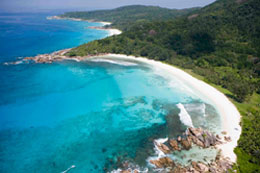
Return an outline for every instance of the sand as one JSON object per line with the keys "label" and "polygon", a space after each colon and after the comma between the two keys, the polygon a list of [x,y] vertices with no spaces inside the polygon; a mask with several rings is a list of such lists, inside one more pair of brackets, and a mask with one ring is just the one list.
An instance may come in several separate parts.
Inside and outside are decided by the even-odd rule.
{"label": "sand", "polygon": [[[100,23],[104,26],[102,27],[113,24],[109,22],[100,21],[88,20],[87,20],[76,18],[72,18],[66,17],[66,18],[58,16],[50,16],[52,17],[47,17],[48,20],[66,20],[81,21],[93,22],[98,23]],[[111,28],[99,28],[99,30],[107,30],[109,32],[108,37],[110,36],[117,35],[121,34],[123,32],[117,29]]]}
{"label": "sand", "polygon": [[122,33],[123,32],[117,29],[107,29],[109,32],[109,36],[118,35]]}
{"label": "sand", "polygon": [[124,58],[137,60],[141,62],[146,63],[156,68],[162,69],[171,75],[182,81],[186,84],[191,87],[196,91],[197,91],[201,98],[206,101],[213,105],[217,110],[221,117],[221,123],[222,127],[221,131],[227,132],[227,136],[231,137],[232,141],[218,146],[220,150],[221,148],[223,157],[229,157],[232,162],[236,162],[236,156],[233,149],[237,146],[237,142],[239,138],[241,133],[240,118],[240,113],[230,100],[222,93],[213,87],[206,83],[200,80],[195,78],[182,70],[170,65],[160,62],[141,57],[137,57],[115,54],[110,54],[105,56]]}

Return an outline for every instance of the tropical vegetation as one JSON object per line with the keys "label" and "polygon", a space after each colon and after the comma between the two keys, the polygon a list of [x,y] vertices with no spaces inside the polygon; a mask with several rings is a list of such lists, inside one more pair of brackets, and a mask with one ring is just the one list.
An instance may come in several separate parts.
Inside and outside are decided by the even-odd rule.
{"label": "tropical vegetation", "polygon": [[[141,56],[157,60],[180,67],[190,72],[194,75],[198,75],[205,81],[212,84],[226,94],[234,103],[238,108],[242,116],[242,120],[241,124],[243,128],[241,137],[238,146],[235,150],[238,157],[237,167],[240,172],[260,172],[260,64],[260,0],[217,0],[217,1],[201,9],[196,8],[182,11],[177,11],[155,7],[151,7],[141,15],[136,15],[136,8],[143,8],[139,6],[124,7],[119,9],[123,11],[127,9],[126,13],[128,17],[117,17],[118,13],[112,13],[106,17],[105,14],[95,18],[95,14],[101,12],[77,13],[67,13],[66,16],[77,17],[87,19],[106,20],[114,22],[113,26],[125,30],[122,34],[104,39],[91,42],[80,46],[71,50],[68,54],[70,56],[78,56],[95,55],[101,53],[111,53]],[[157,17],[156,13],[163,14]],[[128,20],[132,21],[126,24]]]}

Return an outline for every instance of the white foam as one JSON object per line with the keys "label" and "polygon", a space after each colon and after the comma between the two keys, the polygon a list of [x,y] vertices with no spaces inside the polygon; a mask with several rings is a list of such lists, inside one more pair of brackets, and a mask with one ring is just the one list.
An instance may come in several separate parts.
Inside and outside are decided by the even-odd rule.
{"label": "white foam", "polygon": [[223,156],[230,158],[232,162],[236,162],[236,156],[233,149],[237,146],[237,142],[239,138],[241,133],[240,118],[240,114],[236,107],[232,103],[225,95],[213,87],[200,80],[193,77],[189,74],[178,68],[157,61],[151,60],[146,59],[148,58],[130,56],[119,54],[109,54],[110,57],[115,57],[124,58],[132,60],[138,60],[141,62],[146,63],[152,66],[156,66],[156,67],[166,71],[171,75],[182,80],[186,84],[194,89],[199,95],[201,99],[214,106],[217,110],[220,116],[221,116],[222,126],[221,130],[227,132],[230,137],[231,135],[232,141],[224,144],[219,147],[222,151]]}
{"label": "white foam", "polygon": [[77,166],[73,165],[67,169],[66,170],[61,172],[62,173],[66,173]]}
{"label": "white foam", "polygon": [[182,123],[187,126],[189,127],[193,127],[193,125],[192,120],[190,116],[186,110],[183,104],[180,103],[176,105],[180,110],[179,116]]}
{"label": "white foam", "polygon": [[206,117],[206,106],[204,102],[202,105],[202,109],[201,110],[202,112],[204,117]]}
{"label": "white foam", "polygon": [[189,112],[192,111],[196,111],[196,113],[198,113],[205,117],[206,117],[206,107],[205,103],[193,103],[189,104],[184,105],[186,106],[186,110]]}
{"label": "white foam", "polygon": [[22,59],[21,61],[9,62],[2,63],[5,65],[15,65],[22,64],[23,63]]}
{"label": "white foam", "polygon": [[159,144],[159,145],[164,143],[169,140],[167,139],[169,138],[160,138],[154,141],[155,148],[154,148],[157,155],[157,159],[163,157],[167,156],[165,154],[165,153],[160,150],[157,145]]}
{"label": "white foam", "polygon": [[65,57],[62,59],[67,60],[79,62],[82,61],[80,59],[76,58],[65,58]]}
{"label": "white foam", "polygon": [[116,61],[108,59],[93,58],[92,60],[91,58],[91,61],[96,62],[104,62],[108,63],[115,64],[123,66],[136,66],[137,64],[129,62],[121,61]]}
{"label": "white foam", "polygon": [[111,25],[113,23],[109,22],[101,22],[103,21],[99,22],[100,23],[104,26]]}
{"label": "white foam", "polygon": [[[133,170],[131,169],[130,168],[131,172],[132,173],[134,173],[135,170],[139,171],[137,172],[140,173],[148,173],[148,168],[143,169],[145,170],[136,169]],[[122,173],[123,170],[119,168],[119,169],[111,171],[111,173]]]}
{"label": "white foam", "polygon": [[160,138],[155,140],[154,141],[154,150],[156,155],[154,156],[148,157],[146,161],[147,161],[148,165],[155,168],[155,165],[151,164],[150,161],[153,160],[157,160],[161,158],[166,156],[166,154],[159,149],[157,145],[159,145],[164,143],[169,140],[167,139],[169,138]]}

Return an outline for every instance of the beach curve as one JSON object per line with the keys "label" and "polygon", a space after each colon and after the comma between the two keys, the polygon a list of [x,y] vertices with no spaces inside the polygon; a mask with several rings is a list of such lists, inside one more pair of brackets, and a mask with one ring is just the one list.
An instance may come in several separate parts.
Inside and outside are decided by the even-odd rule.
{"label": "beach curve", "polygon": [[129,56],[121,54],[106,54],[108,55],[98,56],[99,57],[109,57],[124,58],[132,60],[136,60],[150,65],[156,68],[164,69],[171,75],[181,80],[186,84],[190,86],[197,91],[198,91],[201,97],[212,104],[216,109],[221,117],[221,131],[227,132],[227,135],[231,137],[232,141],[223,144],[218,146],[218,149],[220,149],[223,156],[228,157],[231,161],[235,163],[237,158],[236,154],[234,152],[241,134],[241,130],[240,121],[241,117],[239,112],[233,103],[222,93],[215,88],[208,84],[192,76],[186,72],[176,67],[157,61],[145,58],[146,57],[139,57]]}

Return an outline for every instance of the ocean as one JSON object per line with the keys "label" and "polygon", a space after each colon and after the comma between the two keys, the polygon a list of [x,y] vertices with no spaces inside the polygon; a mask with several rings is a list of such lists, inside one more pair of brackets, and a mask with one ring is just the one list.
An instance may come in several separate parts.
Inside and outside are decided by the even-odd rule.
{"label": "ocean", "polygon": [[[0,136],[0,172],[62,172],[74,165],[70,172],[107,172],[119,168],[124,161],[141,166],[140,169],[151,168],[146,159],[157,156],[152,142],[156,139],[168,137],[175,138],[184,132],[188,126],[202,127],[217,133],[221,124],[220,117],[214,107],[202,99],[192,88],[176,78],[167,76],[163,70],[156,69],[148,64],[137,61],[111,57],[90,59],[82,62],[68,61],[57,62],[50,64],[33,64],[4,65],[4,62],[13,61],[23,57],[52,52],[58,50],[72,47],[108,36],[107,31],[86,29],[90,26],[100,26],[101,24],[78,21],[60,20],[47,20],[46,17],[50,14],[1,14],[0,19]],[[212,149],[202,150],[196,147],[189,151],[181,152],[171,156],[176,162],[187,164],[191,157],[195,160],[209,160],[215,157],[216,151]]]}

